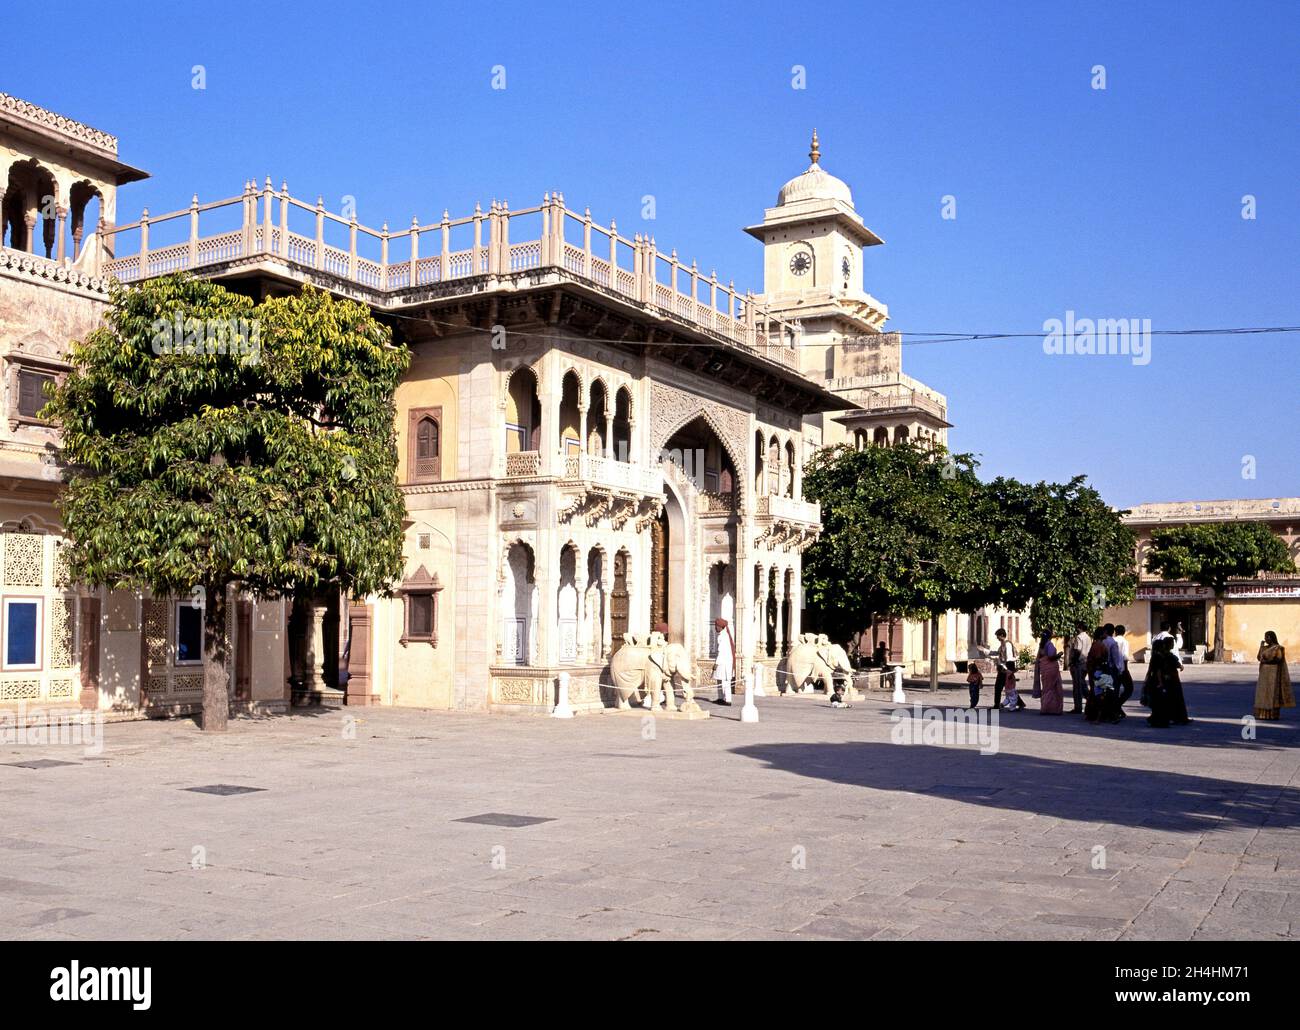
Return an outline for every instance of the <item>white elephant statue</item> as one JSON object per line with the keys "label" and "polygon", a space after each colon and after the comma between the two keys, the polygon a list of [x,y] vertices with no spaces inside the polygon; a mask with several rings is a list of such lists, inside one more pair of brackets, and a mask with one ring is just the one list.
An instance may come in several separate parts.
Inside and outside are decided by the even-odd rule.
{"label": "white elephant statue", "polygon": [[676,711],[675,688],[680,685],[684,694],[683,710],[695,710],[691,671],[692,665],[685,647],[679,643],[668,644],[661,633],[651,633],[648,638],[624,634],[624,644],[610,660],[611,678],[619,699],[618,708],[627,709],[634,694],[642,694],[641,705],[646,708],[655,708],[662,702],[667,710]]}
{"label": "white elephant statue", "polygon": [[667,711],[677,711],[675,692],[679,686],[683,693],[682,711],[698,711],[692,683],[692,663],[685,647],[679,643],[672,643],[658,651],[652,650],[648,656],[645,671],[645,685],[649,707],[655,707],[661,699]]}
{"label": "white elephant statue", "polygon": [[827,696],[833,692],[835,674],[853,675],[853,668],[845,649],[841,646],[830,642],[826,635],[804,634],[792,648],[784,663],[785,667],[782,682],[787,692],[798,692],[810,686],[820,684]]}

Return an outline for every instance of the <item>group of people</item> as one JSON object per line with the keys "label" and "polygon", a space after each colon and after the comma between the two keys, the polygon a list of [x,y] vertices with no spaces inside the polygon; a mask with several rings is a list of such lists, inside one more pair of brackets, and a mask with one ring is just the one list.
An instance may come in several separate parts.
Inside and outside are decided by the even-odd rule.
{"label": "group of people", "polygon": [[[1064,656],[1059,653],[1049,632],[1042,633],[1034,663],[1032,697],[1039,698],[1041,714],[1063,714],[1064,707],[1061,661],[1071,674],[1073,702],[1072,714],[1082,714],[1088,722],[1118,723],[1125,718],[1124,705],[1134,693],[1135,685],[1130,669],[1131,653],[1124,625],[1105,624],[1089,632],[1085,624],[1077,624],[1075,633],[1066,641]],[[1153,638],[1139,703],[1149,709],[1148,725],[1161,729],[1190,723],[1181,681],[1182,626],[1172,630],[1166,622]],[[1257,656],[1260,664],[1253,714],[1259,720],[1278,720],[1282,708],[1296,705],[1284,650],[1274,631],[1267,631]],[[991,656],[996,666],[993,707],[1015,712],[1026,707],[1017,690],[1017,652],[1002,628],[995,632],[999,643]],[[972,709],[978,706],[984,675],[975,663],[971,663],[967,678]]]}
{"label": "group of people", "polygon": [[[1041,635],[1033,665],[1032,697],[1040,699],[1040,713],[1054,715],[1064,713],[1064,693],[1061,663],[1069,670],[1072,683],[1073,714],[1082,714],[1088,722],[1119,723],[1125,716],[1123,707],[1134,691],[1134,681],[1130,669],[1131,653],[1123,625],[1106,624],[1089,632],[1084,624],[1077,625],[1075,634],[1067,640],[1065,654],[1061,656],[1048,631]],[[1153,639],[1153,649],[1140,701],[1152,711],[1147,723],[1158,728],[1189,723],[1179,672],[1183,668],[1175,647],[1175,636],[1164,626]],[[1027,707],[1018,692],[1016,651],[1003,628],[996,631],[998,644],[992,655],[996,668],[993,706],[1012,712]],[[978,706],[984,678],[980,668],[972,662],[968,675],[971,709]]]}

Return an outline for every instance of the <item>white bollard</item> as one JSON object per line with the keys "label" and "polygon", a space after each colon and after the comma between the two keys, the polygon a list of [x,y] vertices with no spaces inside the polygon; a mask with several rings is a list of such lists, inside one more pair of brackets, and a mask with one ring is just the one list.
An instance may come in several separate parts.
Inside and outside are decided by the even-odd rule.
{"label": "white bollard", "polygon": [[754,685],[754,690],[755,696],[767,696],[763,685],[764,677],[764,667],[756,664],[751,666],[751,674]]}
{"label": "white bollard", "polygon": [[759,723],[759,714],[755,702],[755,698],[757,687],[756,677],[752,674],[746,678],[745,700],[741,714],[741,721],[745,723]]}
{"label": "white bollard", "polygon": [[902,666],[895,666],[894,671],[894,688],[892,701],[896,704],[906,704],[906,697],[903,688],[903,673]]}
{"label": "white bollard", "polygon": [[574,713],[570,707],[568,697],[568,691],[570,676],[569,672],[561,672],[558,677],[558,700],[550,716],[554,718],[570,719],[574,717]]}

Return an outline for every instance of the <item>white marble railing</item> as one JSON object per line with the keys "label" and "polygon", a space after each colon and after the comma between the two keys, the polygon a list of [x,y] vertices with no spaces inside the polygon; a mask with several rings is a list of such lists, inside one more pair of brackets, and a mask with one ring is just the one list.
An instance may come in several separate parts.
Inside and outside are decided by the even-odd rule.
{"label": "white marble railing", "polygon": [[540,453],[535,451],[508,453],[506,459],[505,476],[510,477],[525,477],[536,476],[540,474]]}
{"label": "white marble railing", "polygon": [[760,496],[757,501],[757,514],[793,522],[797,522],[811,525],[820,524],[820,505],[816,502],[805,501],[778,495],[771,494]]}
{"label": "white marble railing", "polygon": [[[395,232],[369,227],[290,196],[284,187],[275,191],[268,180],[262,190],[249,182],[240,196],[186,208],[155,217],[145,211],[137,222],[116,226],[100,223],[100,253],[118,253],[95,270],[127,282],[175,271],[194,271],[251,256],[279,262],[305,277],[314,269],[366,287],[378,295],[370,303],[383,307],[399,307],[421,302],[398,291],[481,276],[485,279],[475,289],[494,289],[499,278],[543,269],[597,286],[663,317],[703,330],[789,368],[798,369],[798,328],[773,316],[757,297],[679,260],[675,251],[661,253],[651,237],[639,234],[630,239],[619,234],[613,221],[607,228],[565,207],[561,194],[547,195],[540,206],[513,211],[501,202],[457,220],[445,214],[440,221]],[[211,235],[201,233],[201,220],[208,212],[231,207],[242,208],[242,228]],[[150,247],[150,231],[165,223],[188,219],[188,239],[159,248]],[[290,213],[308,212],[315,220],[315,238],[290,231]],[[344,228],[349,239],[346,249],[325,244],[325,225]],[[473,245],[451,248],[453,233]],[[365,240],[367,255],[358,249]]]}
{"label": "white marble railing", "polygon": [[652,468],[629,462],[622,462],[611,458],[583,453],[564,457],[564,475],[566,479],[587,481],[596,485],[654,495],[663,494],[663,474],[659,468]]}

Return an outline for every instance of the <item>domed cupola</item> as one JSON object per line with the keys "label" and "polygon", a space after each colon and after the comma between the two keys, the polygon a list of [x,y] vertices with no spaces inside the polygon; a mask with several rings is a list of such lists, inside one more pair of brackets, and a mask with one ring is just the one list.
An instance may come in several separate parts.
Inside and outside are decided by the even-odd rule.
{"label": "domed cupola", "polygon": [[777,208],[804,201],[840,201],[853,208],[852,192],[846,183],[825,171],[820,165],[820,151],[817,133],[814,128],[809,156],[811,161],[810,167],[804,172],[785,183],[778,194]]}

